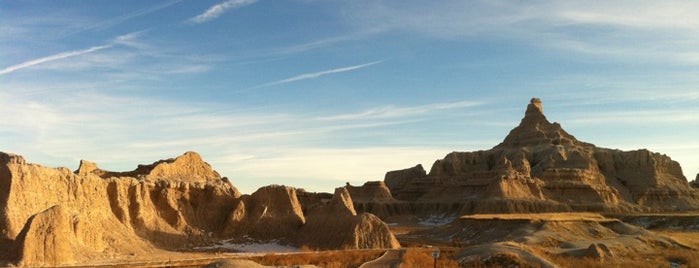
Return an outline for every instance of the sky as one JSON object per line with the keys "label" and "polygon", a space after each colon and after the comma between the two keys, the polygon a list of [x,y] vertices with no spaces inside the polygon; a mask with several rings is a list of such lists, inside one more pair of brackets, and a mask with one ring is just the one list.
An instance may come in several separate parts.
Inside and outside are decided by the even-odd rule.
{"label": "sky", "polygon": [[691,181],[699,171],[699,18],[699,1],[523,1],[239,0],[111,1],[99,0],[43,1],[0,1],[0,150],[23,155],[29,162],[75,170],[81,158],[96,162],[103,170],[122,171],[194,150],[245,194],[270,183],[328,192],[349,182],[356,185],[371,180],[382,180],[385,172],[422,164],[428,171],[434,161],[453,151],[487,150],[498,144],[518,124],[531,97],[542,99],[547,119],[558,122],[576,138],[603,147],[626,150],[646,149],[668,155],[682,165],[685,176]]}

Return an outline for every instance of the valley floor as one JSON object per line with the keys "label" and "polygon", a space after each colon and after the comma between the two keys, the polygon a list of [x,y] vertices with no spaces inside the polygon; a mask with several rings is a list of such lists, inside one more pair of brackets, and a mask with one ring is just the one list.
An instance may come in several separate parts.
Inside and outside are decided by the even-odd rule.
{"label": "valley floor", "polygon": [[[538,214],[486,214],[457,217],[445,215],[442,220],[436,218],[424,219],[414,217],[389,219],[389,226],[404,247],[396,250],[359,250],[317,251],[307,248],[292,248],[270,242],[261,243],[224,241],[214,245],[189,249],[178,252],[163,251],[142,256],[134,255],[101,263],[91,263],[89,267],[319,267],[358,267],[367,268],[434,267],[433,252],[440,251],[436,267],[508,267],[512,265],[525,267],[699,267],[699,231],[695,223],[699,218],[699,214],[680,214],[626,215],[604,216],[593,213],[542,213]],[[651,230],[638,226],[650,223]]]}

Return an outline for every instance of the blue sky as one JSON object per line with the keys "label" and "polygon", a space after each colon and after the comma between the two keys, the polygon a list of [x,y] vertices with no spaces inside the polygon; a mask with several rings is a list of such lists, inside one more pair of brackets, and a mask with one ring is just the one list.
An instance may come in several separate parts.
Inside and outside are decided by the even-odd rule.
{"label": "blue sky", "polygon": [[486,150],[499,143],[520,120],[530,97],[541,97],[548,120],[558,122],[579,139],[604,147],[628,150],[645,148],[668,155],[679,162],[690,181],[699,171],[699,16],[699,3],[692,1],[415,1],[214,0],[182,1],[0,1],[0,150],[22,154],[31,162],[76,169],[79,159],[93,160],[106,170],[132,170],[137,165],[196,151],[245,193],[271,183],[301,187],[313,191],[328,191],[347,182],[357,183],[382,179],[386,171],[410,167],[421,162],[428,170],[433,161],[452,151]]}

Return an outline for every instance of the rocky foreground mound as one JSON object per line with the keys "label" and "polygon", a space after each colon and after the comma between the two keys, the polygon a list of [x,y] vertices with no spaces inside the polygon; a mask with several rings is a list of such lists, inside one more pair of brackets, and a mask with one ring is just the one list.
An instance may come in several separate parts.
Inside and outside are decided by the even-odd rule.
{"label": "rocky foreground mound", "polygon": [[419,165],[408,169],[388,172],[383,183],[371,182],[352,191],[358,211],[368,211],[384,217],[399,214],[455,214],[530,212],[555,212],[578,211],[611,212],[658,212],[699,210],[699,191],[690,186],[683,174],[680,165],[668,156],[646,150],[624,151],[597,147],[592,144],[579,141],[567,132],[557,123],[550,123],[543,114],[543,107],[539,99],[532,99],[520,124],[509,133],[503,142],[489,150],[470,152],[452,152],[443,159],[436,161],[428,173]]}
{"label": "rocky foreground mound", "polygon": [[410,233],[407,239],[419,241],[429,241],[436,244],[448,244],[462,249],[456,258],[466,267],[492,266],[497,267],[587,267],[591,264],[601,267],[604,263],[609,267],[623,267],[621,260],[646,259],[640,263],[635,263],[627,267],[660,267],[670,263],[661,259],[659,264],[656,255],[667,257],[667,252],[686,252],[692,255],[697,251],[690,246],[667,236],[625,223],[617,219],[607,218],[595,213],[548,213],[528,214],[484,214],[464,216],[446,225]]}
{"label": "rocky foreground mound", "polygon": [[[242,237],[249,239],[280,241],[295,246],[306,246],[323,249],[368,248],[394,248],[400,246],[384,222],[371,214],[356,214],[347,190],[339,190],[333,195],[308,193],[286,186],[266,186],[250,195],[242,195],[227,179],[222,177],[196,153],[188,152],[177,158],[158,161],[149,165],[140,165],[135,170],[127,172],[112,172],[99,169],[96,164],[83,160],[75,172],[62,168],[51,168],[28,163],[22,156],[0,152],[0,252],[0,266],[3,262],[29,266],[49,266],[117,260],[126,256],[143,255],[162,250],[181,250],[198,245],[205,246],[221,240]],[[297,192],[304,196],[300,201]]]}

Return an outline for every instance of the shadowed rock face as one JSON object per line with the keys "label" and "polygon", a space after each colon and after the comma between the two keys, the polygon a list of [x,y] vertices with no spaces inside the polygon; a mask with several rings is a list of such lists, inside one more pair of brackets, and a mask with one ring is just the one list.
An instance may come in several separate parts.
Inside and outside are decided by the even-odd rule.
{"label": "shadowed rock face", "polygon": [[390,171],[386,173],[384,181],[386,185],[389,189],[391,193],[397,194],[400,190],[404,188],[407,183],[411,180],[415,178],[421,178],[426,176],[427,174],[422,165],[420,163],[414,167],[402,170]]}
{"label": "shadowed rock face", "polygon": [[334,248],[355,249],[372,247],[387,248],[399,248],[400,244],[390,230],[388,226],[377,217],[372,214],[366,213],[357,213],[354,208],[352,199],[347,188],[337,188],[330,202],[315,209],[311,210],[308,214],[308,223],[300,230],[299,237],[299,243],[313,248],[328,249]]}
{"label": "shadowed rock face", "polygon": [[[678,163],[666,156],[643,149],[634,151],[623,151],[596,147],[592,144],[579,141],[567,132],[557,123],[550,123],[543,114],[543,104],[536,98],[531,100],[519,125],[513,129],[501,143],[489,150],[470,152],[451,152],[443,159],[436,161],[428,174],[421,173],[419,167],[386,173],[385,181],[395,200],[388,202],[379,202],[355,204],[362,211],[369,211],[381,215],[419,210],[426,208],[455,213],[476,213],[582,211],[616,212],[631,211],[676,211],[699,209],[699,193],[689,186]],[[361,200],[370,200],[365,196]]]}
{"label": "shadowed rock face", "polygon": [[697,174],[696,178],[692,181],[690,182],[690,186],[695,188],[699,188],[699,174]]}
{"label": "shadowed rock face", "polygon": [[360,202],[371,202],[390,201],[394,200],[389,189],[385,183],[381,181],[370,181],[359,187],[352,186],[348,184],[345,187],[351,196],[353,200]]}
{"label": "shadowed rock face", "polygon": [[237,235],[246,235],[256,239],[270,240],[276,238],[285,237],[297,231],[306,221],[301,205],[297,197],[295,188],[278,185],[264,186],[251,195],[244,195],[237,203],[236,209],[229,216],[227,224],[227,232]]}
{"label": "shadowed rock face", "polygon": [[[240,237],[249,237],[262,240],[279,239],[291,244],[301,246],[306,246],[317,249],[353,249],[376,248],[396,248],[400,246],[386,224],[377,217],[368,213],[357,214],[354,207],[349,191],[345,188],[337,188],[334,194],[329,198],[325,193],[310,193],[285,186],[274,185],[261,188],[251,195],[244,195],[240,200],[236,208],[229,217],[226,230]],[[298,197],[299,192],[303,197]]]}

